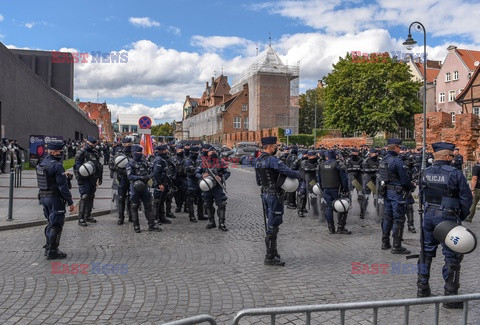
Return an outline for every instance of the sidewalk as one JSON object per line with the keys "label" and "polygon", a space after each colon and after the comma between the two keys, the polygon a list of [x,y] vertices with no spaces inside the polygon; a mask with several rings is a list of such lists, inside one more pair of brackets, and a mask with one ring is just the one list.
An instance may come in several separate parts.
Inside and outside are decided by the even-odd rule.
{"label": "sidewalk", "polygon": [[[9,221],[7,219],[8,214],[9,194],[10,174],[0,174],[0,231],[40,225],[47,223],[37,197],[38,191],[35,170],[24,170],[22,173],[22,186],[18,188],[14,188],[13,213],[13,220]],[[110,178],[108,166],[104,166],[103,183],[96,191],[93,212],[93,216],[109,214],[114,206],[112,199],[112,188],[111,190],[112,180]],[[71,191],[76,209],[73,213],[67,212],[65,221],[73,220],[77,220],[78,216],[78,210],[77,208],[80,197],[78,189],[77,181],[73,178]],[[69,172],[73,173],[70,168]]]}

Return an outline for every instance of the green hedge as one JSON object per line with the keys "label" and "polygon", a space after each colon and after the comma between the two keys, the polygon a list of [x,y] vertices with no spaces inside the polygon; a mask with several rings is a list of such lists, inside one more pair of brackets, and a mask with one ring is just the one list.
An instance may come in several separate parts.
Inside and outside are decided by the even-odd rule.
{"label": "green hedge", "polygon": [[[382,148],[386,146],[387,144],[387,139],[381,138],[374,138],[373,141],[373,147]],[[402,144],[408,148],[416,148],[416,144],[414,140],[403,140],[403,142]]]}
{"label": "green hedge", "polygon": [[[291,144],[306,145],[308,146],[313,145],[314,141],[313,139],[313,135],[305,134],[297,134],[299,135],[295,135],[289,136],[289,145]],[[285,143],[287,143],[287,141],[286,137],[280,137],[280,142]]]}

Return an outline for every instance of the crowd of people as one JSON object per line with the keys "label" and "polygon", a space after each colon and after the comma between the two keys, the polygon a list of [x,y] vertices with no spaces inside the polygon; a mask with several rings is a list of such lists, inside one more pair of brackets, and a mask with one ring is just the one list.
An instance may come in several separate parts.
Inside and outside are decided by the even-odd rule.
{"label": "crowd of people", "polygon": [[26,153],[26,150],[20,146],[17,140],[13,139],[2,138],[0,142],[0,174],[5,173],[9,173],[8,166],[20,165],[24,162],[24,158]]}
{"label": "crowd of people", "polygon": [[[425,222],[423,226],[424,249],[420,259],[428,271],[418,277],[418,297],[430,296],[430,289],[428,283],[430,266],[438,245],[442,244],[446,262],[443,270],[446,294],[458,294],[461,256],[436,240],[432,235],[434,227],[443,220],[463,221],[469,215],[472,204],[472,193],[462,172],[463,159],[453,144],[439,143],[432,145],[433,152],[425,152],[427,167],[423,177],[419,178],[422,161],[422,149],[413,150],[405,148],[398,139],[389,139],[386,148],[359,147],[305,148],[278,146],[276,137],[264,137],[262,141],[262,149],[253,160],[257,184],[261,189],[265,223],[266,265],[285,266],[278,252],[277,237],[283,219],[284,207],[296,209],[298,217],[304,217],[308,207],[312,209],[318,204],[319,218],[326,219],[329,234],[351,235],[346,226],[352,194],[356,191],[360,219],[365,217],[370,197],[373,196],[375,208],[381,219],[382,242],[378,247],[394,254],[410,254],[402,244],[405,221],[409,232],[415,233],[413,191],[421,184],[420,193],[425,209]],[[96,222],[91,213],[96,190],[103,180],[103,164],[108,165],[116,194],[118,213],[117,225],[123,225],[127,216],[136,233],[140,233],[139,209],[142,204],[149,231],[160,231],[161,224],[171,223],[177,212],[188,212],[189,221],[208,220],[207,229],[217,228],[227,232],[226,217],[227,194],[225,184],[230,175],[229,164],[221,159],[214,146],[173,143],[160,143],[155,146],[153,156],[146,157],[141,146],[133,143],[128,137],[112,145],[101,143],[89,136],[81,148],[77,144],[51,143],[48,148],[49,155],[36,167],[41,200],[47,220],[45,254],[48,259],[66,258],[66,254],[58,249],[63,224],[65,204],[74,209],[69,188],[70,175],[63,170],[60,161],[65,152],[75,151],[74,175],[78,183],[80,195],[78,224],[83,227]],[[285,185],[290,180],[298,180],[299,185],[287,190]],[[459,309],[459,304],[451,303],[450,307]],[[177,209],[172,211],[173,201]],[[334,212],[338,217],[335,225]]]}

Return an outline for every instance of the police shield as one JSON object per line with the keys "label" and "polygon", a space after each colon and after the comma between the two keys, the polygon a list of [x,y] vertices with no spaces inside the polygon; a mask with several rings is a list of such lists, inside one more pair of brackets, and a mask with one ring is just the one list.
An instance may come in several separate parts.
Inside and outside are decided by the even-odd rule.
{"label": "police shield", "polygon": [[433,234],[435,239],[440,242],[445,244],[448,247],[455,252],[462,254],[466,254],[470,253],[474,251],[477,245],[477,239],[475,234],[470,230],[460,225],[453,221],[446,220],[439,223],[435,228]]}

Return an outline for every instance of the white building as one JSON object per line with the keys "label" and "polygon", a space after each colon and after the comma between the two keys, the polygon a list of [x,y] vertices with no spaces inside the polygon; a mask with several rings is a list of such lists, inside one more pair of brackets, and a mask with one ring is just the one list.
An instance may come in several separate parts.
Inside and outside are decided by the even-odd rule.
{"label": "white building", "polygon": [[[138,133],[139,125],[138,127],[138,122],[140,118],[145,115],[127,114],[118,114],[117,116],[117,120],[115,128],[116,129],[115,131],[120,133],[122,134],[127,133]],[[156,125],[154,120],[153,117],[149,116],[152,121],[152,126]],[[118,127],[118,131],[117,131],[117,127]]]}

